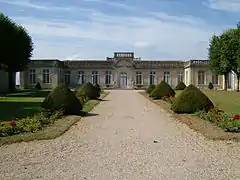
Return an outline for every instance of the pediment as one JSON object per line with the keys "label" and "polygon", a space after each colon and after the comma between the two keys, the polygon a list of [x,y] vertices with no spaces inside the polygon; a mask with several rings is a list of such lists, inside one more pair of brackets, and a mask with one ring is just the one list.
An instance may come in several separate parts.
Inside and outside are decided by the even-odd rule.
{"label": "pediment", "polygon": [[131,61],[127,60],[118,60],[120,61],[116,62],[116,66],[119,67],[132,67],[133,65]]}

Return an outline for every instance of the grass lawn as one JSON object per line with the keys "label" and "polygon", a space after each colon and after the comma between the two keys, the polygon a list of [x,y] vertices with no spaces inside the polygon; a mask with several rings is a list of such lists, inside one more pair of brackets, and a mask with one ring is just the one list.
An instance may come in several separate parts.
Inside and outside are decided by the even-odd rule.
{"label": "grass lawn", "polygon": [[[211,100],[214,104],[214,105],[219,107],[219,108],[224,110],[224,111],[230,115],[235,114],[240,114],[240,92],[230,91],[225,91],[207,90],[202,90]],[[177,97],[181,92],[182,91],[177,91],[176,94]]]}
{"label": "grass lawn", "polygon": [[[40,140],[53,139],[60,136],[64,133],[73,125],[81,119],[81,116],[67,116],[60,119],[58,120],[52,124],[40,131],[33,133],[19,134],[11,136],[4,137],[0,137],[0,146],[17,142],[21,142],[23,141],[25,142],[35,140]],[[15,95],[10,96],[2,98],[1,102],[5,103],[5,106],[7,106],[7,104],[10,109],[14,106],[10,103],[15,103],[15,108],[22,109],[18,111],[14,111],[15,113],[15,117],[33,113],[40,109],[40,105],[42,100],[43,100],[43,97],[38,97],[34,96],[33,98],[25,96],[21,96],[21,92],[19,96]],[[91,111],[95,106],[101,102],[100,100],[90,100],[84,104],[83,109],[84,114],[88,115],[87,113]],[[11,109],[5,112],[1,110],[1,114],[0,115],[1,119],[8,117],[12,117]],[[100,99],[102,99],[106,97],[109,93],[110,92],[103,92],[100,97]],[[18,102],[16,101],[21,101],[24,103],[22,104]],[[7,108],[8,107],[4,107],[6,111]],[[28,94],[32,94],[34,93],[30,93]],[[34,105],[33,107],[30,105]],[[5,115],[1,115],[3,114],[5,113]],[[23,112],[20,111],[23,110]],[[6,114],[9,113],[11,114]]]}
{"label": "grass lawn", "polygon": [[0,122],[7,121],[15,120],[16,118],[20,118],[33,115],[36,111],[37,112],[41,110],[41,102],[43,101],[44,97],[46,97],[50,91],[51,90],[41,90],[39,91],[27,91],[16,93],[8,94],[4,96],[0,96]]}
{"label": "grass lawn", "polygon": [[223,109],[226,113],[231,114],[240,114],[240,92],[220,91],[216,91],[204,90],[206,91],[202,91],[215,103],[213,104],[219,106],[219,108]]}

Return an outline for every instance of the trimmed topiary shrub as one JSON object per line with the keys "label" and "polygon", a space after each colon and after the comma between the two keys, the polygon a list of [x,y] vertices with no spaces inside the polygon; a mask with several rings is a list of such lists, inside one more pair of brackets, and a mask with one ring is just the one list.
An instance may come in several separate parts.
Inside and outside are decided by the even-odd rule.
{"label": "trimmed topiary shrub", "polygon": [[35,86],[35,89],[40,90],[42,89],[40,83],[38,81]]}
{"label": "trimmed topiary shrub", "polygon": [[88,82],[89,83],[86,83],[83,85],[81,87],[77,92],[77,96],[82,95],[80,96],[84,95],[88,98],[86,99],[98,99],[100,96],[99,88],[98,90],[92,83]]}
{"label": "trimmed topiary shrub", "polygon": [[101,89],[99,85],[100,84],[95,84],[94,87],[99,91],[97,92],[101,93]]}
{"label": "trimmed topiary shrub", "polygon": [[185,83],[182,81],[181,80],[175,88],[175,90],[184,90],[186,87]]}
{"label": "trimmed topiary shrub", "polygon": [[177,96],[171,107],[172,110],[176,113],[194,113],[201,110],[205,110],[208,111],[213,105],[212,101],[199,89],[193,85],[189,85],[182,93]]}
{"label": "trimmed topiary shrub", "polygon": [[64,84],[59,84],[53,91],[49,93],[47,97],[46,96],[44,100],[42,103],[42,108],[54,111],[61,109],[62,110],[64,114],[75,114],[75,115],[79,114],[83,107],[82,106],[82,105],[77,98],[73,92],[68,88],[66,84],[62,83]]}
{"label": "trimmed topiary shrub", "polygon": [[162,82],[156,86],[154,90],[150,93],[150,97],[152,97],[154,99],[161,99],[163,97],[168,97],[175,96],[175,92],[171,87],[171,86],[164,81],[160,81]]}
{"label": "trimmed topiary shrub", "polygon": [[150,94],[155,88],[156,86],[152,84],[151,86],[150,84],[146,90],[146,93]]}
{"label": "trimmed topiary shrub", "polygon": [[208,87],[211,91],[214,87],[211,81],[208,86]]}

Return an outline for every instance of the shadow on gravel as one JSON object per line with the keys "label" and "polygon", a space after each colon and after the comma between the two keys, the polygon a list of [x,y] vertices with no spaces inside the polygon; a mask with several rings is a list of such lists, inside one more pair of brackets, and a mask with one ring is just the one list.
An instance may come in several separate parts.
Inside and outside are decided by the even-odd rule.
{"label": "shadow on gravel", "polygon": [[97,99],[100,101],[108,101],[110,100],[104,99]]}
{"label": "shadow on gravel", "polygon": [[92,113],[88,113],[84,116],[87,117],[98,116],[100,114]]}

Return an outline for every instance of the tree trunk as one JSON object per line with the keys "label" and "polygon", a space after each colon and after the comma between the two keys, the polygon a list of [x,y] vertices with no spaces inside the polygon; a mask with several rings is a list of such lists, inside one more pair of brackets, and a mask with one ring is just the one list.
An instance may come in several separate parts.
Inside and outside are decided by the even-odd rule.
{"label": "tree trunk", "polygon": [[237,92],[239,92],[239,84],[240,74],[237,74]]}
{"label": "tree trunk", "polygon": [[227,78],[227,74],[224,74],[224,90],[227,91],[227,81],[228,83]]}
{"label": "tree trunk", "polygon": [[12,71],[8,71],[8,86],[9,92],[14,92],[15,90],[15,83],[14,76],[15,72]]}

